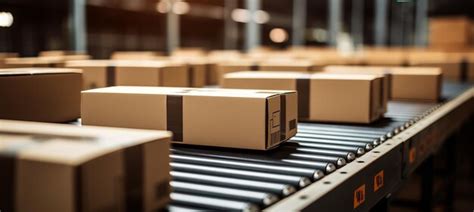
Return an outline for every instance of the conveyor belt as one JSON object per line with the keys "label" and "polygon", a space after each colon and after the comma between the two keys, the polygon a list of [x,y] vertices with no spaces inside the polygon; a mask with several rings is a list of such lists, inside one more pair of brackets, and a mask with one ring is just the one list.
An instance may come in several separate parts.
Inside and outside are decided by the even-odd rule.
{"label": "conveyor belt", "polygon": [[[215,209],[216,210],[237,210],[248,211],[261,210],[295,192],[331,173],[381,144],[386,140],[405,130],[438,108],[443,104],[398,102],[390,102],[385,118],[370,125],[347,125],[324,123],[298,123],[298,134],[289,141],[277,148],[266,152],[246,150],[237,150],[179,145],[173,145],[171,159],[173,181],[171,185],[174,191],[171,195],[172,201],[168,208],[170,211]],[[444,101],[448,101],[467,89],[471,85],[451,83],[445,83],[443,91]]]}

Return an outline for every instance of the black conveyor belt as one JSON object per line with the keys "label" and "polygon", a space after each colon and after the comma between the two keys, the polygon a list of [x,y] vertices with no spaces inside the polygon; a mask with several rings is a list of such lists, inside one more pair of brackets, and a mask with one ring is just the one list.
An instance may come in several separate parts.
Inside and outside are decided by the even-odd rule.
{"label": "black conveyor belt", "polygon": [[[375,148],[389,138],[409,127],[436,109],[443,104],[403,102],[390,102],[385,118],[370,125],[347,125],[324,123],[298,123],[298,134],[288,142],[275,149],[266,152],[180,145],[173,145],[171,159],[173,181],[171,183],[173,190],[171,197],[172,201],[168,207],[169,211],[190,210],[233,210],[250,211],[261,210],[330,173],[352,161],[357,157]],[[443,101],[448,101],[468,89],[472,85],[446,82],[443,86]]]}

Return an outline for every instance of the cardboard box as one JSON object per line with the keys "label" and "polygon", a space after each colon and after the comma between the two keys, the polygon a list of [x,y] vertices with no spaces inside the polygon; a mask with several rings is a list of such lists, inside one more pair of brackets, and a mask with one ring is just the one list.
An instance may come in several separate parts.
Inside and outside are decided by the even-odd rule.
{"label": "cardboard box", "polygon": [[298,91],[298,115],[300,120],[325,121],[334,122],[369,123],[376,120],[384,114],[383,106],[382,77],[374,75],[356,75],[324,74],[318,73],[314,74],[310,74],[287,72],[261,72],[240,72],[227,74],[224,79],[223,87],[228,88],[242,88],[263,89],[286,90],[294,90]]}
{"label": "cardboard box", "polygon": [[437,67],[441,69],[444,78],[454,80],[460,80],[462,76],[462,57],[455,57],[451,56],[447,53],[443,52],[413,52],[409,54],[409,65],[417,67]]}
{"label": "cardboard box", "polygon": [[248,71],[250,70],[255,71],[259,69],[257,62],[253,60],[239,60],[237,61],[229,61],[218,63],[216,68],[217,72],[217,74],[218,84],[221,85],[225,74],[235,72],[244,71]]}
{"label": "cardboard box", "polygon": [[369,74],[384,74],[385,76],[383,85],[390,85],[388,86],[383,86],[389,88],[384,90],[385,92],[390,99],[402,100],[429,101],[438,101],[440,97],[441,86],[442,82],[442,75],[439,68],[425,67],[394,67],[372,66],[329,66],[325,68],[325,72],[332,73]]}
{"label": "cardboard box", "polygon": [[80,127],[68,125],[50,124],[0,120],[0,167],[2,171],[0,185],[0,206],[2,210],[15,211],[97,211],[103,210],[124,211],[152,211],[165,207],[169,200],[169,170],[169,132],[105,128],[101,127]]}
{"label": "cardboard box", "polygon": [[362,63],[365,65],[372,66],[402,66],[407,65],[407,57],[405,52],[399,51],[390,51],[386,50],[388,51],[371,51],[367,52],[363,55],[363,59]]}
{"label": "cardboard box", "polygon": [[159,52],[149,51],[115,51],[117,52],[113,52],[111,56],[111,59],[116,60],[153,60],[157,58],[158,56],[162,56],[163,54]]}
{"label": "cardboard box", "polygon": [[4,52],[0,52],[0,68],[7,68],[6,61],[4,61],[8,58],[13,58],[18,57],[18,54],[16,53]]}
{"label": "cardboard box", "polygon": [[176,62],[180,64],[184,64],[187,66],[189,79],[188,87],[203,87],[207,85],[209,68],[209,64],[206,60],[197,58],[191,59],[190,59],[171,58],[171,61]]}
{"label": "cardboard box", "polygon": [[218,63],[216,62],[212,62],[212,60],[210,60],[207,62],[206,69],[207,67],[206,78],[206,85],[218,85],[219,78],[218,75]]}
{"label": "cardboard box", "polygon": [[291,60],[269,60],[263,61],[258,64],[258,70],[267,71],[287,71],[306,72],[311,72],[313,69],[313,63],[307,60],[298,60],[292,59],[294,60],[289,59]]}
{"label": "cardboard box", "polygon": [[470,44],[470,21],[468,17],[458,16],[454,16],[452,17],[438,17],[430,18],[429,23],[429,44],[434,47],[441,46],[455,46],[462,47]]}
{"label": "cardboard box", "polygon": [[80,117],[80,95],[82,80],[81,70],[73,69],[45,68],[20,68],[16,69],[0,69],[0,119],[9,119],[48,122],[66,122],[75,120]]}
{"label": "cardboard box", "polygon": [[474,52],[472,53],[467,53],[463,65],[466,67],[462,67],[465,69],[466,79],[469,81],[474,81]]}
{"label": "cardboard box", "polygon": [[202,91],[230,93],[236,93],[240,94],[248,92],[252,94],[257,93],[263,93],[276,94],[280,95],[280,127],[281,141],[287,141],[292,137],[296,135],[297,131],[298,115],[298,97],[296,91],[292,90],[266,90],[244,89],[234,89],[212,88],[199,89]]}
{"label": "cardboard box", "polygon": [[88,60],[84,61],[71,61],[66,64],[67,67],[75,68],[79,68],[83,70],[84,77],[83,86],[84,90],[88,89],[120,85],[160,86],[178,86],[185,87],[190,85],[190,82],[193,82],[192,76],[187,68],[184,64],[158,61],[128,61],[106,60]]}
{"label": "cardboard box", "polygon": [[18,57],[16,58],[9,58],[5,59],[5,64],[7,68],[18,68],[37,67],[63,67],[64,62],[60,60],[36,57]]}
{"label": "cardboard box", "polygon": [[382,84],[383,95],[382,100],[383,98],[383,103],[381,104],[383,112],[387,112],[387,107],[389,99],[390,99],[391,81],[390,67],[376,66],[326,66],[323,70],[324,73],[341,74],[370,74],[379,76],[383,77]]}
{"label": "cardboard box", "polygon": [[90,125],[166,130],[172,131],[174,135],[172,140],[176,143],[249,149],[266,150],[274,147],[281,143],[280,136],[280,96],[274,93],[231,93],[211,92],[198,89],[154,87],[135,87],[120,86],[83,91],[82,95],[81,115],[83,124]]}
{"label": "cardboard box", "polygon": [[405,68],[393,68],[390,70],[391,76],[391,95],[392,99],[405,100],[427,101],[432,102],[439,102],[441,95],[442,79],[443,75],[439,68],[430,68],[426,67],[422,68],[412,67]]}
{"label": "cardboard box", "polygon": [[89,59],[90,55],[55,55],[57,56],[49,55],[51,56],[33,57],[20,57],[6,58],[5,61],[5,67],[12,68],[18,68],[41,67],[54,67],[61,68],[65,67],[65,65],[66,61],[77,60],[82,60]]}

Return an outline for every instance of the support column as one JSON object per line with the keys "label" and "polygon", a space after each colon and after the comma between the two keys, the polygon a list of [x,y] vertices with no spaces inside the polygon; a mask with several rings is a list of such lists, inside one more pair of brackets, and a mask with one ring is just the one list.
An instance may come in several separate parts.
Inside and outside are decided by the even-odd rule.
{"label": "support column", "polygon": [[234,9],[237,8],[237,0],[225,0],[224,5],[224,35],[224,48],[227,49],[236,49],[237,47],[238,27],[237,22],[233,21],[231,17],[231,14]]}
{"label": "support column", "polygon": [[387,42],[387,9],[388,3],[387,5],[387,0],[376,0],[375,4],[375,8],[374,31],[375,45],[378,46],[385,46]]}
{"label": "support column", "polygon": [[333,46],[337,46],[337,42],[338,36],[341,30],[341,22],[343,18],[342,13],[342,1],[340,0],[328,0],[329,9],[328,18],[328,22],[329,30],[328,28],[329,40],[329,45]]}
{"label": "support column", "polygon": [[69,32],[70,46],[71,50],[79,52],[87,52],[87,42],[86,19],[86,0],[70,0],[69,25]]}
{"label": "support column", "polygon": [[417,0],[416,3],[416,11],[415,32],[415,45],[418,46],[426,46],[428,43],[428,0]]}
{"label": "support column", "polygon": [[293,0],[293,5],[292,34],[292,45],[295,46],[303,46],[305,43],[306,18],[306,0]]}
{"label": "support column", "polygon": [[248,11],[249,17],[249,19],[245,27],[246,28],[245,35],[245,50],[248,51],[261,45],[261,28],[259,24],[255,21],[254,17],[257,11],[260,10],[261,5],[261,1],[259,0],[245,0],[245,5]]}
{"label": "support column", "polygon": [[352,8],[351,15],[352,13],[351,22],[351,32],[353,40],[354,47],[359,47],[363,45],[363,41],[364,37],[363,38],[364,26],[364,0],[353,0],[352,3]]}
{"label": "support column", "polygon": [[172,10],[173,6],[176,1],[177,0],[167,0],[169,7],[169,8],[166,15],[166,25],[167,45],[167,52],[170,54],[177,48],[180,46],[180,30],[179,19],[179,15],[173,12]]}

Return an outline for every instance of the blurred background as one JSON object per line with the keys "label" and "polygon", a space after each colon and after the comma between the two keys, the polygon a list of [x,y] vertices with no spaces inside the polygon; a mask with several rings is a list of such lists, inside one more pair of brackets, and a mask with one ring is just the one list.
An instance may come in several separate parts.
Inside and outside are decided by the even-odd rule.
{"label": "blurred background", "polygon": [[[368,54],[374,60],[381,60],[378,65],[405,65],[442,64],[455,65],[452,71],[444,70],[444,78],[467,79],[465,64],[470,63],[470,79],[474,82],[474,56],[473,52],[474,38],[474,0],[253,0],[0,0],[0,53],[12,52],[17,54],[5,54],[5,57],[36,57],[40,52],[56,50],[85,53],[95,59],[111,58],[112,53],[117,52],[145,51],[158,52],[169,55],[179,49],[203,51],[222,50],[233,50],[248,52],[256,48],[269,49],[327,48],[350,54],[380,47],[387,51],[379,58],[381,51]],[[456,199],[452,200],[435,197],[429,200],[435,202],[435,210],[444,211],[440,205],[444,202],[455,201],[455,211],[472,211],[474,207],[474,174],[472,152],[474,144],[471,140],[474,136],[471,130],[467,140],[455,150],[462,155],[455,162],[461,166],[453,172],[454,179],[441,174],[436,175],[434,193],[447,193],[447,186],[455,187]],[[420,198],[424,179],[418,175],[409,180],[394,196],[391,210],[398,211],[416,210],[420,201],[412,201]],[[415,63],[405,58],[408,51],[401,51],[399,46],[412,51],[416,47],[431,49],[438,48],[450,53],[470,53],[469,61],[465,61],[467,56],[449,55],[445,58],[455,58],[455,62],[444,60],[427,53],[421,60],[415,57]],[[329,56],[323,65],[339,65],[343,57],[338,57],[333,61]],[[440,154],[437,165],[446,163],[445,152]],[[444,185],[438,183],[443,180],[457,183]],[[435,167],[435,173],[442,172],[439,167]],[[317,58],[325,55],[318,51]],[[264,51],[265,56],[272,57],[269,53]],[[280,51],[284,57],[288,56],[284,51]],[[35,61],[27,63],[31,67]],[[357,64],[351,60],[347,64]]]}
{"label": "blurred background", "polygon": [[313,46],[334,46],[345,51],[352,51],[367,46],[425,46],[429,44],[429,18],[452,16],[467,19],[474,16],[474,1],[470,0],[329,0],[322,1],[290,0],[125,0],[0,0],[0,52],[17,52],[22,56],[36,56],[40,51],[53,50],[63,50],[86,51],[95,58],[108,58],[113,51],[154,51],[169,52],[176,48],[184,48],[199,47],[207,50],[226,49],[246,50],[261,45],[276,48],[304,45]]}

